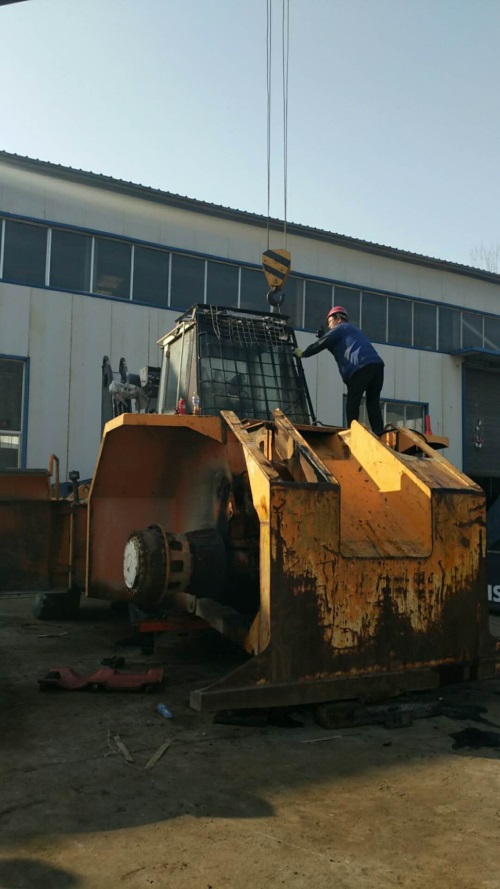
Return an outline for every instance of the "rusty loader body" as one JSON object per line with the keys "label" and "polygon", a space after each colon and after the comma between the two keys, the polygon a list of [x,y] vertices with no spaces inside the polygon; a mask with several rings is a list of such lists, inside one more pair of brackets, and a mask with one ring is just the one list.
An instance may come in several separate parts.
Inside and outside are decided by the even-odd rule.
{"label": "rusty loader body", "polygon": [[[262,318],[205,307],[186,317],[161,343],[165,352],[157,414],[124,414],[106,425],[89,498],[88,537],[85,584],[88,595],[130,602],[150,614],[190,613],[241,645],[249,659],[228,676],[192,695],[191,705],[201,710],[286,705],[358,698],[371,699],[435,687],[445,682],[494,675],[495,659],[485,604],[485,504],[482,490],[447,461],[421,435],[406,429],[387,432],[380,440],[356,421],[349,430],[314,425],[305,383],[291,349],[293,333],[279,315]],[[180,395],[188,405],[195,390],[201,393],[201,415],[174,413]]]}
{"label": "rusty loader body", "polygon": [[[317,425],[300,362],[294,357],[295,335],[282,316],[200,306],[188,311],[160,342],[164,359],[155,400],[157,413],[123,413],[106,424],[88,497],[75,505],[50,496],[47,478],[32,480],[29,494],[41,516],[51,516],[42,528],[20,486],[17,499],[6,492],[0,505],[4,534],[31,536],[38,554],[16,578],[33,589],[64,587],[115,602],[129,602],[155,620],[184,615],[210,626],[237,643],[247,655],[237,670],[192,694],[191,703],[196,709],[222,710],[351,700],[377,700],[446,683],[495,675],[497,654],[489,632],[485,594],[485,498],[481,489],[440,455],[426,436],[408,429],[392,429],[379,438],[355,421],[349,429]],[[15,589],[15,569],[10,564],[9,579]],[[23,523],[23,509],[33,514]]]}

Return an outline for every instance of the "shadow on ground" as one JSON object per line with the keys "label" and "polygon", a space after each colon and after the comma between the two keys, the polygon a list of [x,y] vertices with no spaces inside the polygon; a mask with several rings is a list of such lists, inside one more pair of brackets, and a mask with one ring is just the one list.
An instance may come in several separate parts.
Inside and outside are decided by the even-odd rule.
{"label": "shadow on ground", "polygon": [[33,889],[37,887],[48,889],[71,889],[82,885],[79,877],[57,867],[32,859],[10,858],[0,862],[0,886],[4,889]]}
{"label": "shadow on ground", "polygon": [[[223,647],[218,650],[196,638],[173,637],[153,654],[145,655],[141,647],[119,648],[131,669],[143,670],[164,659],[168,683],[159,695],[72,692],[40,693],[36,680],[51,668],[68,665],[80,672],[90,672],[117,650],[115,643],[131,633],[126,619],[106,609],[88,610],[81,622],[37,623],[30,617],[29,599],[0,600],[0,655],[2,682],[0,753],[0,842],[9,848],[37,837],[113,831],[186,817],[209,819],[261,819],[274,815],[274,795],[343,781],[347,776],[380,773],[413,761],[417,764],[456,755],[498,758],[495,726],[500,726],[500,682],[477,683],[460,692],[458,704],[485,708],[489,725],[479,728],[473,719],[439,717],[419,720],[408,728],[389,730],[380,725],[327,731],[316,726],[309,711],[300,712],[303,727],[290,729],[269,726],[254,728],[214,724],[212,716],[193,712],[188,706],[189,692],[214,680],[234,665],[234,650]],[[79,885],[70,874],[56,872],[51,876],[11,884],[56,887]],[[38,866],[36,860],[23,863],[11,858],[2,865],[7,874],[0,886],[10,887],[8,871],[18,866],[24,875]],[[145,764],[167,739],[171,744],[151,770],[145,770]],[[166,721],[155,710],[157,702],[165,702],[174,715]],[[134,760],[128,763],[117,745],[117,737]],[[466,729],[475,743],[467,744]]]}

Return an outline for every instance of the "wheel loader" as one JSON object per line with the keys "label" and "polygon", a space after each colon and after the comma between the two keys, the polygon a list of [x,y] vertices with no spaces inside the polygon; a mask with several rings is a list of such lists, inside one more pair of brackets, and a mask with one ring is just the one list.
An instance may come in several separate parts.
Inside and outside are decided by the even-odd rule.
{"label": "wheel loader", "polygon": [[[235,671],[191,695],[191,706],[200,710],[242,709],[352,700],[378,700],[459,681],[496,675],[497,653],[489,629],[485,598],[486,580],[485,496],[480,488],[446,460],[434,446],[440,443],[409,429],[391,429],[379,438],[357,421],[348,429],[317,423],[300,361],[295,357],[296,337],[285,316],[198,304],[181,316],[173,329],[158,342],[163,356],[154,412],[123,412],[105,425],[88,498],[50,503],[58,520],[57,546],[47,537],[43,554],[45,592],[40,601],[39,616],[52,616],[63,601],[73,603],[78,594],[132,604],[151,617],[190,615],[237,643],[247,656]],[[66,571],[69,591],[55,595],[54,588]]]}

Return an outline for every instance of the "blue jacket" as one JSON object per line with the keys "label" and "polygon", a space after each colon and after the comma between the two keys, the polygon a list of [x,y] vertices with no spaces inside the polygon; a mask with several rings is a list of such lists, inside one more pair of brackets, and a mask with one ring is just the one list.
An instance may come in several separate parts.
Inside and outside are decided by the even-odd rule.
{"label": "blue jacket", "polygon": [[341,376],[344,382],[348,381],[356,371],[369,364],[385,364],[382,360],[366,335],[351,323],[343,322],[328,332],[316,342],[307,347],[302,353],[302,357],[308,357],[318,353],[327,348],[336,360]]}

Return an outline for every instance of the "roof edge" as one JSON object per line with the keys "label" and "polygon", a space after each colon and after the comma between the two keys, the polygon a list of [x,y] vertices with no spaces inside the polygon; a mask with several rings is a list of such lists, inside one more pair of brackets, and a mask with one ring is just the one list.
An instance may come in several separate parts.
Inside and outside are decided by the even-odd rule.
{"label": "roof edge", "polygon": [[[238,210],[127,181],[116,179],[108,175],[95,173],[15,154],[0,149],[0,160],[15,167],[33,172],[42,172],[53,177],[150,201],[175,208],[236,222],[267,228],[268,223],[267,217],[253,212]],[[296,223],[287,222],[287,233],[312,239],[390,259],[450,272],[500,285],[500,274],[450,261],[443,260],[380,244]],[[269,228],[275,231],[283,231],[283,221],[272,217],[269,221]]]}

